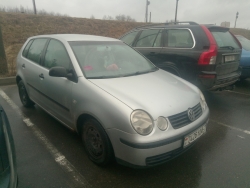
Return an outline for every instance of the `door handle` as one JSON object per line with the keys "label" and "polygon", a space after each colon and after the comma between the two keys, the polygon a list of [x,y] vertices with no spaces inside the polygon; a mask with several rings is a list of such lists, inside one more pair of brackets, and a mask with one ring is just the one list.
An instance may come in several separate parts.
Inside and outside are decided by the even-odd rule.
{"label": "door handle", "polygon": [[42,73],[38,76],[43,79],[44,79],[44,75]]}
{"label": "door handle", "polygon": [[150,52],[150,55],[155,55],[157,53],[155,52]]}
{"label": "door handle", "polygon": [[25,64],[22,64],[22,68],[25,68]]}

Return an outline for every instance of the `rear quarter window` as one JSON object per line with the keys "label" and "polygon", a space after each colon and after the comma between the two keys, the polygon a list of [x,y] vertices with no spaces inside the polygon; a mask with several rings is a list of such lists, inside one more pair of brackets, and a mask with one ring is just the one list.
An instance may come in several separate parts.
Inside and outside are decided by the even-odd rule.
{"label": "rear quarter window", "polygon": [[167,47],[178,48],[192,48],[194,45],[194,41],[192,36],[189,30],[187,29],[170,29],[168,30],[167,31],[167,39],[166,43],[165,43]]}

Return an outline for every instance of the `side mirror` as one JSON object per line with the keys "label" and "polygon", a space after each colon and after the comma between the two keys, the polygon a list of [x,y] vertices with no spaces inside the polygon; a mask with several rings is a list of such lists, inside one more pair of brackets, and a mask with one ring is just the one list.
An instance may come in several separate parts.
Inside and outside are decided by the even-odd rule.
{"label": "side mirror", "polygon": [[49,75],[53,77],[66,77],[66,78],[70,77],[70,72],[68,75],[68,70],[67,72],[66,68],[62,67],[52,67],[49,71]]}

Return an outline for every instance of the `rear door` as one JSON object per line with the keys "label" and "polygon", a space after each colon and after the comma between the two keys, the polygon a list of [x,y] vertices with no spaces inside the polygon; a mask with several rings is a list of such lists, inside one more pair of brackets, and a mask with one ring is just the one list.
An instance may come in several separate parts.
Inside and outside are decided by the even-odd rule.
{"label": "rear door", "polygon": [[177,68],[178,74],[178,75],[187,80],[192,81],[196,79],[196,69],[197,63],[200,53],[200,52],[194,49],[196,44],[196,43],[195,39],[191,30],[187,28],[167,28],[164,32],[164,39],[163,37],[164,44],[164,49],[162,50],[161,55],[163,61],[161,65],[159,65],[159,67],[168,71],[169,71],[169,67],[171,70],[171,68],[175,69],[173,66],[172,68],[170,62],[171,63]]}
{"label": "rear door", "polygon": [[26,87],[30,98],[35,102],[39,104],[43,104],[45,100],[45,98],[43,94],[44,93],[44,89],[43,82],[44,78],[42,74],[41,75],[41,71],[43,68],[41,65],[41,58],[46,44],[48,40],[49,39],[43,38],[36,38],[38,39],[34,39],[30,45],[29,49],[25,50],[24,51],[24,58],[21,63],[23,74],[25,78],[24,79],[26,83]]}
{"label": "rear door", "polygon": [[241,48],[235,39],[230,32],[228,28],[216,27],[211,27],[207,28],[209,29],[213,36],[217,44],[218,50],[216,60],[216,70],[217,76],[222,77],[225,75],[230,76],[228,75],[233,74],[238,71],[239,64],[240,62],[241,52]]}
{"label": "rear door", "polygon": [[139,37],[138,36],[135,42],[134,41],[133,47],[141,53],[155,64],[156,64],[160,62],[160,58],[159,55],[162,49],[162,30],[160,29],[148,29],[146,30],[142,30]]}

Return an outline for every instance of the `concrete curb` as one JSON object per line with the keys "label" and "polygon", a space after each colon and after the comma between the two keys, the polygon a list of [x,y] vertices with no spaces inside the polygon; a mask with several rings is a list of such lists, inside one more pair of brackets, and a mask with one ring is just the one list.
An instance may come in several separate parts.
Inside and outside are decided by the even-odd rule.
{"label": "concrete curb", "polygon": [[0,78],[0,86],[9,85],[17,84],[16,83],[16,77],[6,77],[4,78]]}

